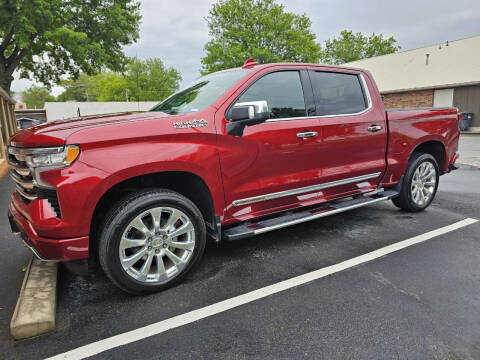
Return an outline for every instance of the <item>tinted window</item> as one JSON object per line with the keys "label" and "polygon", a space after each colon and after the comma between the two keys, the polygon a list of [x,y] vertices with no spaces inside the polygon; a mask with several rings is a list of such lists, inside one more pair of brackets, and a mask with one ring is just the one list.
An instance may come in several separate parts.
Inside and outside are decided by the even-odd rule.
{"label": "tinted window", "polygon": [[361,86],[359,77],[354,74],[350,74],[327,72],[322,72],[316,71],[310,73],[316,101],[317,105],[317,115],[327,115],[350,114],[360,112],[366,109],[366,103],[363,91]]}
{"label": "tinted window", "polygon": [[242,69],[234,70],[224,71],[211,74],[199,78],[190,85],[174,94],[159,104],[154,107],[151,111],[160,111],[171,114],[183,114],[195,112],[205,109],[212,104],[232,86],[250,71]]}
{"label": "tinted window", "polygon": [[298,71],[284,71],[268,74],[258,80],[249,87],[240,97],[236,102],[246,102],[267,100],[268,108],[271,113],[271,118],[279,118],[302,117],[306,116],[305,104],[302,87]]}

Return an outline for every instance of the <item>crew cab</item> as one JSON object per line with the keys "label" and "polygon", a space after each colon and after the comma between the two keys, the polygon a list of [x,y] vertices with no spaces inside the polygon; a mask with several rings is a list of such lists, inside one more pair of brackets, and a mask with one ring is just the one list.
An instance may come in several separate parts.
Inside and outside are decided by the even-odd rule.
{"label": "crew cab", "polygon": [[428,208],[436,193],[440,176],[455,168],[459,139],[458,110],[454,108],[438,108],[385,110],[374,80],[367,71],[347,67],[289,63],[259,64],[249,58],[243,67],[218,72],[202,77],[157,105],[149,112],[85,117],[49,123],[20,131],[9,140],[8,159],[16,188],[9,206],[9,216],[12,229],[37,258],[47,261],[61,261],[72,265],[90,259],[97,259],[108,276],[118,287],[133,294],[162,290],[180,281],[202,257],[207,239],[234,241],[390,199],[403,211],[417,212]]}

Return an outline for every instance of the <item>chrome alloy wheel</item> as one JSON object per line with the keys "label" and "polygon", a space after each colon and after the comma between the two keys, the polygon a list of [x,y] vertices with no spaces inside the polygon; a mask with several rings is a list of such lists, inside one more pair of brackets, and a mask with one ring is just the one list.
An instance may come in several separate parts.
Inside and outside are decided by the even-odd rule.
{"label": "chrome alloy wheel", "polygon": [[410,191],[411,191],[411,198],[414,203],[419,206],[424,206],[427,202],[431,200],[435,190],[436,182],[437,175],[435,167],[432,163],[428,161],[424,161],[419,165],[415,171],[412,179]]}
{"label": "chrome alloy wheel", "polygon": [[148,210],[135,217],[127,226],[124,231],[120,242],[119,249],[120,262],[126,273],[134,279],[141,282],[158,285],[169,281],[181,273],[191,259],[195,245],[195,229],[190,219],[184,212],[172,207],[157,207]]}

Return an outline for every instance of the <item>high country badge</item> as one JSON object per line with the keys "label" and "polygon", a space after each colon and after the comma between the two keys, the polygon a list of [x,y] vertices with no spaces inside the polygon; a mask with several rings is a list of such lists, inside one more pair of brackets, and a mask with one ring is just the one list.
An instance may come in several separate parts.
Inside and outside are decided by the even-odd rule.
{"label": "high country badge", "polygon": [[200,119],[198,120],[196,119],[192,121],[185,121],[175,122],[174,121],[173,126],[175,129],[194,128],[205,127],[208,125],[208,121],[207,121],[204,119]]}

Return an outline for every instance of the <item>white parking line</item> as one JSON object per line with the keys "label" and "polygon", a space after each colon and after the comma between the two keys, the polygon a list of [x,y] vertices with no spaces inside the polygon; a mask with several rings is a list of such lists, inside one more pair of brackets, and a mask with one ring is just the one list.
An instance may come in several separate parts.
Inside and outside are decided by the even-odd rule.
{"label": "white parking line", "polygon": [[48,359],[83,359],[117,347],[147,338],[164,332],[226,311],[231,309],[280,292],[324,277],[378,258],[447,233],[478,222],[476,219],[468,218],[458,222],[390,245],[351,259],[317,270],[271,285],[186,313],[143,327],[88,344]]}

